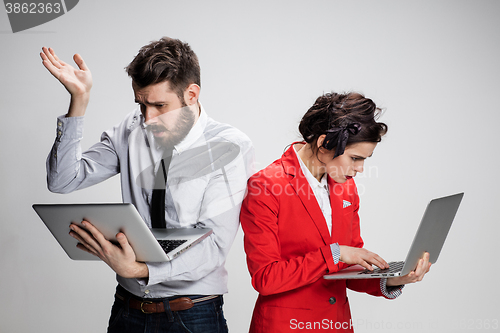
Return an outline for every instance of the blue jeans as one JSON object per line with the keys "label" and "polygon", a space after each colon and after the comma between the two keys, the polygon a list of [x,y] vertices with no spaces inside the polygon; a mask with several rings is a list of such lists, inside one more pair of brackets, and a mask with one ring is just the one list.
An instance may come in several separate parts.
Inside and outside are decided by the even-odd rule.
{"label": "blue jeans", "polygon": [[107,333],[151,333],[170,332],[175,333],[180,332],[184,333],[188,332],[195,333],[199,332],[208,333],[227,333],[228,330],[222,307],[224,299],[220,296],[213,299],[195,304],[191,309],[175,312],[168,310],[164,313],[144,314],[141,310],[131,309],[128,306],[128,297],[123,301],[115,297],[115,302],[112,307],[110,320]]}

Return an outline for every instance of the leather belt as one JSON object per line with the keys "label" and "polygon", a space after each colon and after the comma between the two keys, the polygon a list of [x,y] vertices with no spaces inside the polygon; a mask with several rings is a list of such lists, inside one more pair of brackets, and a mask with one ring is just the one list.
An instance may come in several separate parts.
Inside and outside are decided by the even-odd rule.
{"label": "leather belt", "polygon": [[[164,301],[149,301],[146,299],[138,299],[130,297],[129,300],[129,308],[140,310],[146,314],[161,313],[165,312]],[[197,303],[210,300],[218,297],[218,295],[211,295],[203,297],[200,298],[192,299],[188,297],[182,297],[169,301],[169,306],[171,311],[181,311],[190,309]],[[120,300],[125,301],[125,297],[121,295],[118,292],[114,295]]]}

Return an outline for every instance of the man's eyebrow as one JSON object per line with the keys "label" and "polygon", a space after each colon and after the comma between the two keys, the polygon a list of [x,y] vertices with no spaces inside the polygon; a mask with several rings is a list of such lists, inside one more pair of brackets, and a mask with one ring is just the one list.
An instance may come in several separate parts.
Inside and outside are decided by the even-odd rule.
{"label": "man's eyebrow", "polygon": [[155,105],[159,105],[166,104],[166,102],[162,102],[162,101],[155,102],[141,101],[136,98],[135,101],[135,103],[142,104]]}

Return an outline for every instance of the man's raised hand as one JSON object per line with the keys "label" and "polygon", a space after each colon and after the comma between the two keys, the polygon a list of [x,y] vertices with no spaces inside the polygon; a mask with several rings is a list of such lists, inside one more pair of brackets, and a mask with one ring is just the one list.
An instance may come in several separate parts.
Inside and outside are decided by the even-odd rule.
{"label": "man's raised hand", "polygon": [[52,75],[60,81],[71,95],[71,104],[68,112],[68,116],[84,116],[89,99],[92,85],[92,74],[82,58],[79,54],[75,54],[73,58],[78,67],[76,68],[59,59],[52,48],[43,47],[40,54],[43,64]]}

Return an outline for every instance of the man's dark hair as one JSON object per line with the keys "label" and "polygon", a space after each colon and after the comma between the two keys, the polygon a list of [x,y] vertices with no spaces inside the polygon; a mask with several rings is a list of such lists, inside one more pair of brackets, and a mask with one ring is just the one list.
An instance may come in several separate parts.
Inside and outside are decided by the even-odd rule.
{"label": "man's dark hair", "polygon": [[196,55],[188,44],[174,38],[164,37],[157,41],[154,41],[147,45],[143,46],[130,64],[126,68],[127,73],[138,87],[143,88],[152,84],[160,83],[166,81],[170,82],[170,87],[181,99],[185,90],[189,85],[194,83],[201,87],[200,70],[198,59]]}

